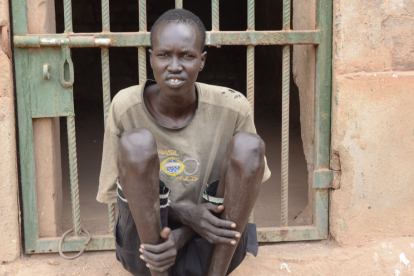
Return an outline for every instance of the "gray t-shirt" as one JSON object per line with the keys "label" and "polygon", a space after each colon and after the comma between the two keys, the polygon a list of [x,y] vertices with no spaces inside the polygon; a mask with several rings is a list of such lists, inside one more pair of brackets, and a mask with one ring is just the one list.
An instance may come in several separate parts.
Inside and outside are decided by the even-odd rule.
{"label": "gray t-shirt", "polygon": [[[219,178],[223,159],[228,145],[233,136],[240,131],[256,133],[249,103],[245,97],[240,93],[225,87],[214,86],[201,83],[196,83],[198,95],[198,107],[193,118],[187,125],[180,129],[168,129],[158,124],[148,111],[144,103],[143,97],[144,85],[133,86],[120,91],[113,99],[105,129],[103,154],[97,201],[104,203],[116,203],[116,180],[118,176],[117,157],[119,141],[123,132],[132,129],[142,127],[148,128],[155,137],[160,161],[160,178],[171,190],[170,198],[173,203],[195,205],[201,202],[203,192],[207,184]],[[266,163],[263,182],[270,178],[270,171]]]}

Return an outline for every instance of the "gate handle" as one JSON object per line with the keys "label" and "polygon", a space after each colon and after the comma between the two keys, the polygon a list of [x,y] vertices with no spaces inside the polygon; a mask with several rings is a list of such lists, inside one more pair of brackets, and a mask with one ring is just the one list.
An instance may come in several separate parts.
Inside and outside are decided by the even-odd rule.
{"label": "gate handle", "polygon": [[[62,45],[62,58],[60,64],[60,81],[62,86],[66,88],[68,88],[72,86],[74,82],[74,74],[73,63],[71,59],[70,50],[69,46],[67,45]],[[68,65],[68,72],[65,72],[66,70],[65,66],[66,62]],[[65,80],[65,75],[69,75],[69,80]]]}
{"label": "gate handle", "polygon": [[81,229],[81,231],[87,234],[88,238],[86,242],[85,241],[85,245],[83,248],[79,253],[74,256],[69,256],[71,257],[64,255],[64,253],[62,251],[62,244],[67,234],[68,234],[74,231],[74,229],[72,229],[65,232],[59,242],[59,248],[58,248],[60,256],[66,259],[72,260],[80,256],[84,251],[89,243],[91,239],[90,233],[87,230]]}

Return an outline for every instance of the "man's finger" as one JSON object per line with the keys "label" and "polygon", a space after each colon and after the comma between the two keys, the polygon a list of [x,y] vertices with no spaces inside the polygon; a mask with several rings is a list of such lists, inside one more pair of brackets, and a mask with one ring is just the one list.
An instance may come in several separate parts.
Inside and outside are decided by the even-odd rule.
{"label": "man's finger", "polygon": [[171,229],[167,227],[165,227],[160,234],[161,237],[165,240],[167,240],[169,235],[170,235],[171,231]]}
{"label": "man's finger", "polygon": [[219,219],[213,215],[209,216],[208,217],[208,221],[213,225],[217,227],[231,228],[235,228],[236,226],[237,225],[233,222],[225,220]]}
{"label": "man's finger", "polygon": [[174,266],[174,262],[170,263],[164,266],[160,267],[156,267],[149,264],[147,264],[147,268],[148,266],[151,270],[160,272],[164,272],[168,270],[168,268],[170,268],[173,264]]}
{"label": "man's finger", "polygon": [[140,258],[151,265],[155,267],[161,267],[171,263],[171,262],[174,263],[175,261],[175,256],[171,258],[157,262],[153,260],[147,258],[143,255],[140,255]]}
{"label": "man's finger", "polygon": [[171,258],[176,256],[176,252],[172,250],[167,251],[159,254],[155,254],[149,251],[145,250],[144,249],[142,253],[146,259],[152,260],[155,262],[160,262]]}
{"label": "man's finger", "polygon": [[159,254],[166,251],[175,245],[172,242],[168,241],[165,242],[157,245],[143,244],[142,244],[140,248],[141,254],[143,250]]}
{"label": "man's finger", "polygon": [[236,244],[236,240],[234,239],[227,238],[215,235],[216,234],[210,233],[209,238],[212,244],[220,244],[218,243],[226,244],[230,244],[234,245]]}
{"label": "man's finger", "polygon": [[238,233],[240,232],[225,229],[212,226],[211,232],[216,235],[218,236],[230,238],[239,238],[241,237],[241,233]]}

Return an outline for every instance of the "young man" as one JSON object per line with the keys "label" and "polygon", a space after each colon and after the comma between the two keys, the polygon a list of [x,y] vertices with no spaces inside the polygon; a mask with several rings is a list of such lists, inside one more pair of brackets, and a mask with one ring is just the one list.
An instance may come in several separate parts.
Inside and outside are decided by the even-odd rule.
{"label": "young man", "polygon": [[206,33],[203,25],[199,18],[192,13],[183,9],[168,11],[159,18],[151,29],[151,43],[150,58],[155,80],[120,91],[113,99],[105,131],[103,155],[99,189],[97,200],[104,203],[118,202],[119,215],[114,228],[116,243],[116,256],[126,269],[135,275],[213,275],[218,276],[230,274],[242,261],[247,251],[257,255],[257,240],[255,224],[246,224],[258,195],[261,182],[271,177],[264,158],[265,144],[256,133],[249,104],[244,95],[227,88],[196,83],[197,75],[204,67],[207,53],[203,52]]}

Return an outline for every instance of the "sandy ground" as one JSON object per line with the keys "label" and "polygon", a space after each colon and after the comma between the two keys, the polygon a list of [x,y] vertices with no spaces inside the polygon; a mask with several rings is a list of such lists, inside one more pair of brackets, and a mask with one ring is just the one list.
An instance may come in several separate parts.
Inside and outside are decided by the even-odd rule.
{"label": "sandy ground", "polygon": [[[94,234],[106,234],[108,230],[108,210],[106,205],[97,202],[95,198],[97,193],[103,143],[103,119],[98,107],[91,105],[77,111],[76,124],[79,181],[82,227]],[[265,116],[257,116],[256,121],[257,131],[266,143],[266,154],[269,167],[272,173],[271,178],[263,184],[254,211],[254,220],[258,227],[265,227],[280,226],[280,206],[281,148],[281,124],[279,120]],[[289,225],[298,225],[294,220],[303,210],[308,203],[307,192],[307,171],[300,133],[291,130],[290,137],[290,152],[289,161],[290,165],[289,180]],[[63,220],[62,231],[72,228],[72,221],[68,164],[67,141],[65,120],[61,120],[62,173],[63,183]]]}
{"label": "sandy ground", "polygon": [[[284,243],[260,246],[258,257],[247,256],[244,262],[230,276],[274,276],[299,275],[320,276],[324,275],[329,276],[355,276],[364,275],[380,276],[384,275],[393,276],[414,275],[413,263],[414,259],[414,237],[402,237],[378,241],[372,240],[364,246],[358,247],[342,247],[331,241],[305,242],[298,242]],[[99,276],[114,275],[127,276],[131,275],[123,269],[122,265],[116,261],[113,250],[104,252],[87,252],[77,259],[71,261],[63,259],[57,254],[50,254],[26,256],[14,262],[0,265],[0,276],[24,276],[28,275],[39,276],[73,276],[78,275]]]}

